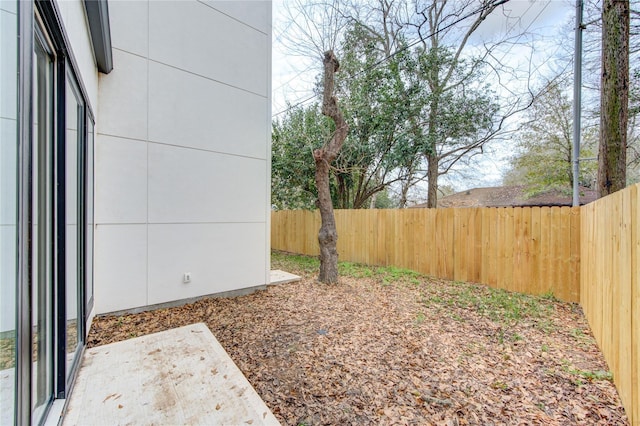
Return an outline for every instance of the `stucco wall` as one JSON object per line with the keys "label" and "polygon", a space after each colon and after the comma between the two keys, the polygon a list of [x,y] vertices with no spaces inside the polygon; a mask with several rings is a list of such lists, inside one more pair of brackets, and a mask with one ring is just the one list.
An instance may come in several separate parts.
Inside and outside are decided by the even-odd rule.
{"label": "stucco wall", "polygon": [[81,0],[57,0],[56,3],[61,16],[66,33],[71,45],[72,52],[76,62],[82,83],[88,97],[88,102],[93,110],[94,114],[98,114],[97,108],[98,104],[98,72],[95,63],[84,5]]}
{"label": "stucco wall", "polygon": [[[96,312],[101,313],[228,291],[266,284],[269,270],[270,95],[271,3],[264,1],[231,2],[207,1],[109,2],[114,68],[110,75],[99,75],[96,164],[96,213],[95,294]],[[183,283],[184,272],[191,272],[191,283]]]}
{"label": "stucco wall", "polygon": [[0,1],[0,94],[0,152],[0,254],[0,301],[2,302],[0,312],[0,332],[15,330],[15,307],[16,257],[15,249],[16,245],[16,168],[17,154],[16,150],[17,114],[16,74],[17,66],[17,3],[12,1]]}

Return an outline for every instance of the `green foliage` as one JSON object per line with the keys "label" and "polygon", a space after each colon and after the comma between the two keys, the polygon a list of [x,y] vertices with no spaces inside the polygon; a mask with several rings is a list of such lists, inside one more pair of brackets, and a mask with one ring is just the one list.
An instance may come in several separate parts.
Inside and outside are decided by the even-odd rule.
{"label": "green foliage", "polygon": [[[613,381],[613,374],[609,371],[600,370],[592,371],[578,369],[573,367],[570,361],[565,359],[561,360],[562,370],[568,373],[585,379],[589,381]],[[576,382],[577,385],[581,385],[583,383],[578,379]]]}
{"label": "green foliage", "polygon": [[[419,289],[421,302],[424,306],[442,308],[445,315],[457,322],[466,322],[465,310],[471,310],[501,325],[496,332],[496,338],[500,344],[519,341],[524,338],[511,327],[525,323],[548,334],[556,328],[552,318],[556,301],[546,296],[534,296],[497,289],[471,283],[434,281],[424,274],[402,268],[369,266],[351,262],[339,262],[339,276],[373,280],[383,287],[399,285],[413,287]],[[319,264],[317,257],[295,255],[272,251],[272,268],[285,270],[305,276],[316,275]],[[593,340],[584,335],[580,336],[581,330],[576,329],[569,332],[579,343],[593,344]],[[419,324],[427,318],[417,315],[415,323]],[[549,351],[549,346],[543,345],[541,349],[544,353]]]}
{"label": "green foliage", "polygon": [[313,149],[320,147],[329,136],[332,129],[332,122],[322,115],[318,105],[314,104],[306,108],[298,107],[291,109],[287,115],[280,121],[275,121],[272,125],[272,190],[271,201],[273,206],[278,209],[314,209],[317,196],[317,192],[315,184],[315,165],[312,154]]}
{"label": "green foliage", "polygon": [[[546,322],[553,310],[553,301],[543,296],[534,296],[497,289],[493,289],[485,286],[463,282],[439,283],[435,292],[432,288],[424,288],[430,291],[424,295],[423,303],[428,306],[436,304],[451,308],[473,309],[482,315],[494,321],[509,325],[515,324],[525,319],[534,320],[534,326],[544,329],[550,325]],[[383,285],[399,284],[415,286],[428,285],[429,277],[418,272],[392,266],[379,267],[350,262],[339,262],[339,276],[374,279]],[[317,273],[319,262],[316,257],[296,255],[275,251],[271,251],[272,268],[288,270],[292,272],[307,275]],[[518,334],[514,334],[510,337],[515,341],[519,340]],[[458,316],[455,320],[463,320]]]}
{"label": "green foliage", "polygon": [[[334,207],[341,208],[396,207],[396,202],[389,196],[391,187],[403,193],[423,177],[427,156],[442,158],[441,173],[445,173],[462,157],[479,151],[484,137],[493,129],[498,107],[489,88],[479,82],[479,61],[459,59],[448,47],[407,49],[402,33],[396,35],[394,51],[388,51],[380,36],[369,27],[355,23],[345,32],[340,49],[340,70],[336,75],[336,97],[350,128],[348,136],[333,166],[331,188]],[[330,138],[333,130],[329,121],[322,116],[318,105],[294,108],[273,125],[272,174],[272,203],[275,208],[314,208],[316,198],[312,150],[321,146]]]}
{"label": "green foliage", "polygon": [[395,200],[391,198],[387,189],[381,191],[375,195],[375,199],[374,208],[379,209],[389,209],[397,207]]}
{"label": "green foliage", "polygon": [[630,72],[630,80],[631,82],[629,92],[629,117],[632,118],[636,117],[640,115],[640,67],[636,67],[635,69]]}
{"label": "green foliage", "polygon": [[421,280],[419,279],[425,276],[417,272],[401,268],[391,266],[387,267],[374,267],[366,265],[348,262],[339,262],[339,269],[340,275],[358,278],[373,278],[384,284],[389,284],[402,282],[415,284],[416,280]]}
{"label": "green foliage", "polygon": [[340,274],[344,276],[348,276],[356,278],[368,278],[374,276],[375,272],[372,268],[364,266],[363,265],[349,262],[339,262],[339,270]]}
{"label": "green foliage", "polygon": [[[375,66],[383,57],[374,38],[356,23],[346,34],[343,43],[340,72],[336,74],[336,96],[351,130],[332,168],[331,192],[336,208],[366,208],[372,196],[385,191],[388,186],[398,180],[401,166],[419,161],[419,156],[412,144],[416,140],[407,130],[409,115],[416,112],[422,92],[411,88],[406,77],[411,71],[410,54],[399,54],[380,66]],[[308,107],[299,107],[288,111],[284,118],[273,125],[272,160],[272,204],[277,208],[314,208],[316,196],[312,150],[321,147],[331,136],[333,130],[331,122],[322,116],[319,105],[315,104]],[[386,192],[376,204],[384,208],[394,206]]]}
{"label": "green foliage", "polygon": [[317,274],[320,263],[317,257],[292,254],[278,251],[271,251],[271,265],[272,269],[286,270],[292,273],[309,275],[310,274]]}
{"label": "green foliage", "polygon": [[[482,62],[475,60],[456,59],[451,49],[444,47],[435,47],[420,53],[418,57],[420,77],[422,81],[423,90],[429,91],[425,110],[421,112],[426,119],[431,112],[435,112],[437,120],[432,123],[428,122],[426,131],[431,139],[424,151],[441,154],[456,147],[472,145],[474,141],[482,139],[483,134],[493,128],[495,117],[498,111],[498,105],[489,86],[480,82]],[[445,80],[448,72],[452,71],[449,80]]]}
{"label": "green foliage", "polygon": [[[528,195],[533,196],[552,189],[571,194],[573,175],[572,171],[573,133],[572,104],[567,94],[562,92],[558,84],[550,84],[545,92],[535,102],[529,113],[529,120],[523,127],[516,145],[517,154],[511,160],[512,169],[504,176],[505,184],[526,184]],[[598,137],[597,131],[592,127],[585,127],[582,132],[580,158],[595,157]],[[590,188],[597,174],[597,161],[580,161],[580,184]]]}
{"label": "green foliage", "polygon": [[3,370],[15,367],[15,357],[16,342],[14,336],[7,332],[7,333],[0,334],[0,370]]}
{"label": "green foliage", "polygon": [[488,294],[480,295],[469,293],[469,303],[477,309],[481,313],[496,321],[500,320],[507,321],[518,321],[525,317],[539,317],[544,308],[539,302],[537,298],[517,293],[508,292],[504,290],[498,289],[489,291]]}
{"label": "green foliage", "polygon": [[543,298],[497,289],[460,282],[455,282],[452,286],[444,287],[441,292],[426,299],[426,303],[437,303],[448,307],[471,308],[491,320],[509,325],[518,323],[524,319],[537,319],[534,325],[545,328],[545,320],[551,312],[550,304]]}
{"label": "green foliage", "polygon": [[552,290],[549,290],[541,295],[540,297],[549,301],[556,302],[560,300],[554,295],[554,294]]}
{"label": "green foliage", "polygon": [[640,182],[640,66],[637,66],[630,74],[629,109],[629,127],[627,143],[627,184],[629,185]]}
{"label": "green foliage", "polygon": [[491,386],[493,389],[502,390],[506,390],[510,387],[507,384],[501,381],[496,381],[492,383]]}
{"label": "green foliage", "polygon": [[[387,267],[377,267],[351,262],[339,262],[338,266],[340,276],[346,276],[356,278],[373,278],[380,282],[387,283],[406,283],[415,284],[426,278],[424,275],[414,271],[391,266]],[[293,273],[310,274],[317,273],[319,262],[318,258],[314,256],[297,255],[278,251],[271,251],[271,262],[272,268],[290,271]]]}
{"label": "green foliage", "polygon": [[[390,59],[382,62],[385,56],[376,37],[361,25],[356,24],[345,34],[340,73],[336,75],[338,96],[350,127],[349,137],[336,161],[337,206],[342,207],[358,208],[369,207],[369,199],[396,181],[406,179],[406,169],[420,162],[420,133],[412,122],[412,117],[416,117],[425,100],[425,95],[414,82],[416,64],[409,51],[400,51]],[[399,45],[404,46],[401,39]]]}

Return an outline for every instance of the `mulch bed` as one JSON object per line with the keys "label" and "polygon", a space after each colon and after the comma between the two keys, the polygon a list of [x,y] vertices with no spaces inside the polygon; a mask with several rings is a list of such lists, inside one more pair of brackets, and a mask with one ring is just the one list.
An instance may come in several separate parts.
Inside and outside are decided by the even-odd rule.
{"label": "mulch bed", "polygon": [[617,392],[579,306],[547,299],[499,296],[523,305],[504,312],[492,310],[489,301],[496,299],[486,287],[420,277],[402,278],[390,281],[375,275],[342,278],[339,285],[320,285],[308,270],[292,270],[288,271],[304,275],[301,282],[279,285],[242,297],[204,299],[184,306],[116,317],[96,317],[90,331],[89,346],[95,346],[198,322],[205,322],[281,423],[294,425],[339,424],[434,424],[438,425],[561,424],[629,424]]}

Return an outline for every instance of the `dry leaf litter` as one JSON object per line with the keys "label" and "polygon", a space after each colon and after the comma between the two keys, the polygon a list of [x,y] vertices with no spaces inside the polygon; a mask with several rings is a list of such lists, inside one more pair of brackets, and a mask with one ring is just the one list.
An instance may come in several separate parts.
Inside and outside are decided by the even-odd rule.
{"label": "dry leaf litter", "polygon": [[96,318],[89,333],[89,347],[204,321],[278,419],[285,425],[345,425],[352,424],[407,425],[579,425],[583,424],[626,425],[628,421],[608,369],[579,306],[547,298],[533,297],[492,290],[483,286],[435,279],[394,268],[379,268],[343,263],[339,285],[318,284],[316,259],[273,253],[272,266],[303,276],[299,282],[278,285],[244,296],[228,298],[207,298],[183,306],[140,313]]}

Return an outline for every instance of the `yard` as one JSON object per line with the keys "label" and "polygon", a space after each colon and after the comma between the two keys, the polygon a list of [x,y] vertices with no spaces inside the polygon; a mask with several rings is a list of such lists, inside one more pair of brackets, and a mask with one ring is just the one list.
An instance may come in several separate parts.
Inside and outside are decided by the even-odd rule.
{"label": "yard", "polygon": [[446,281],[395,268],[377,268],[341,262],[341,284],[330,286],[316,283],[317,259],[273,252],[272,267],[301,275],[303,281],[280,285],[242,297],[205,299],[179,307],[123,316],[96,318],[90,331],[89,346],[95,346],[197,322],[205,322],[279,420],[289,425],[342,424],[628,424],[611,376],[579,306],[554,300],[553,296],[532,297],[459,282]]}

